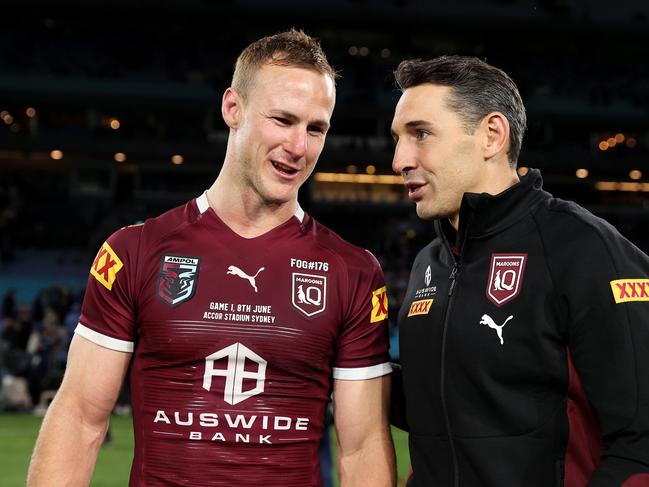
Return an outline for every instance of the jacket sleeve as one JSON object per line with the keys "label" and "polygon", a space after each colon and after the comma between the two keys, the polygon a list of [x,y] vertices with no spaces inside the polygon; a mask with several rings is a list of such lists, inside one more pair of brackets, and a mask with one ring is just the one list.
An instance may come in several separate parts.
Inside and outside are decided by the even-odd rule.
{"label": "jacket sleeve", "polygon": [[565,320],[565,328],[572,357],[587,396],[597,414],[600,424],[604,450],[601,463],[590,480],[588,487],[616,487],[649,486],[649,258],[608,224],[599,219],[585,220],[575,218],[571,230],[560,237],[562,249],[553,265]]}

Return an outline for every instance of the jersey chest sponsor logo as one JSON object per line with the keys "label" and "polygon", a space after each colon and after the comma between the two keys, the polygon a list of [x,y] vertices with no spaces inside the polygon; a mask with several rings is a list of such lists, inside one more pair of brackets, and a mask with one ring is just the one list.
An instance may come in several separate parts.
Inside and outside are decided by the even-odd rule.
{"label": "jersey chest sponsor logo", "polygon": [[[202,389],[216,393],[220,397],[222,390],[224,402],[230,405],[238,405],[237,409],[220,409],[217,401],[199,401],[192,405],[184,405],[184,409],[158,409],[155,414],[153,435],[173,436],[192,441],[206,441],[222,443],[242,443],[270,445],[281,442],[304,442],[304,433],[310,430],[310,417],[276,415],[283,410],[253,407],[250,411],[242,404],[247,400],[264,393],[265,388],[268,362],[242,343],[236,342],[205,357],[205,368],[202,380]],[[174,426],[171,430],[164,426]]]}
{"label": "jersey chest sponsor logo", "polygon": [[291,299],[292,305],[308,317],[310,317],[322,312],[326,309],[327,281],[326,276],[298,273],[292,273],[292,288]]}
{"label": "jersey chest sponsor logo", "polygon": [[424,300],[413,301],[410,306],[409,311],[407,316],[409,317],[419,315],[423,315],[428,314],[431,308],[432,302],[433,304],[433,299],[426,299]]}
{"label": "jersey chest sponsor logo", "polygon": [[388,315],[388,303],[387,288],[388,287],[384,286],[372,292],[371,303],[372,301],[371,323],[379,322],[387,319]]}
{"label": "jersey chest sponsor logo", "polygon": [[200,261],[200,257],[194,257],[171,255],[164,255],[161,260],[157,290],[158,297],[167,305],[174,307],[190,299],[194,296],[197,285]]}
{"label": "jersey chest sponsor logo", "polygon": [[91,273],[99,283],[109,290],[111,290],[118,273],[124,265],[115,252],[106,241],[105,241],[96,256],[91,267]]}
{"label": "jersey chest sponsor logo", "polygon": [[523,276],[527,258],[527,254],[497,254],[493,253],[491,258],[489,278],[487,284],[486,295],[490,301],[499,307],[516,298],[522,288]]}
{"label": "jersey chest sponsor logo", "polygon": [[615,302],[617,303],[649,301],[649,279],[621,279],[610,281],[610,284]]}
{"label": "jersey chest sponsor logo", "polygon": [[[234,405],[256,395],[263,393],[264,389],[267,361],[242,344],[237,342],[210,355],[205,358],[205,369],[202,388],[209,391],[212,386],[213,377],[225,377],[224,394],[223,398],[226,403]],[[228,358],[225,368],[216,367],[214,362]],[[244,380],[248,384],[254,381],[254,387],[244,391]]]}

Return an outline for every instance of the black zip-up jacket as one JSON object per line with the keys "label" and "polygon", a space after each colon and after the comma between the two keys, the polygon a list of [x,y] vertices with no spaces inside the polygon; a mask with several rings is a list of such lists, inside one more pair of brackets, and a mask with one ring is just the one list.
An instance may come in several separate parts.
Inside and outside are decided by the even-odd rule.
{"label": "black zip-up jacket", "polygon": [[439,221],[435,223],[438,236],[419,253],[414,263],[404,304],[399,315],[400,350],[413,475],[409,485],[416,487],[628,487],[649,486],[649,258],[608,224],[572,202],[561,201],[542,190],[541,173],[532,169],[520,182],[497,196],[466,193],[462,202],[457,242],[459,256],[455,256]]}

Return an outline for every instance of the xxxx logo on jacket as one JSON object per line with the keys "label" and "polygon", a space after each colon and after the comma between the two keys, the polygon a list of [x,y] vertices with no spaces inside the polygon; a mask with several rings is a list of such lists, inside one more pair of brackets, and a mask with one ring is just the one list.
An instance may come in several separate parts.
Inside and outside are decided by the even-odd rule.
{"label": "xxxx logo on jacket", "polygon": [[200,261],[200,257],[193,257],[169,255],[164,255],[161,260],[161,264],[157,288],[157,295],[163,302],[170,306],[174,307],[192,298],[195,292],[197,285],[198,273]]}
{"label": "xxxx logo on jacket", "polygon": [[497,254],[493,253],[491,259],[489,276],[487,284],[486,293],[489,300],[499,307],[514,299],[520,293],[527,256],[527,254]]}
{"label": "xxxx logo on jacket", "polygon": [[614,299],[617,304],[621,303],[637,301],[649,301],[649,279],[617,279],[609,282],[612,290]]}

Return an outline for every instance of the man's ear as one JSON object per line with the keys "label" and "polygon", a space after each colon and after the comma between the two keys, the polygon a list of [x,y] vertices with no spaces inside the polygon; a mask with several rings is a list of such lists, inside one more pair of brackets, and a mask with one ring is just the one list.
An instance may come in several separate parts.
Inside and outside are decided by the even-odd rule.
{"label": "man's ear", "polygon": [[509,148],[510,129],[508,120],[501,112],[492,112],[485,116],[481,123],[484,135],[483,146],[483,154],[485,159],[490,159],[502,152],[506,155]]}
{"label": "man's ear", "polygon": [[225,122],[231,129],[237,129],[240,123],[242,115],[243,101],[241,96],[234,88],[230,87],[226,89],[223,95],[222,102],[222,115]]}

